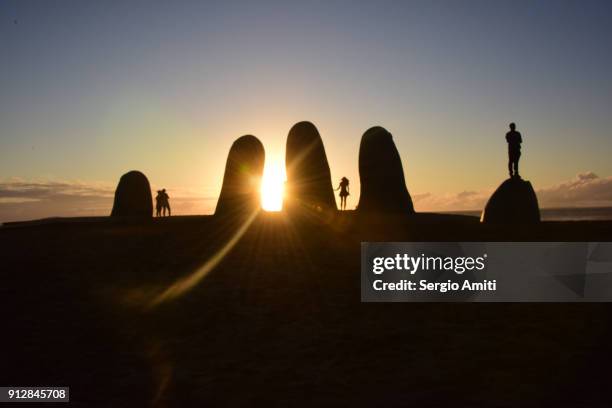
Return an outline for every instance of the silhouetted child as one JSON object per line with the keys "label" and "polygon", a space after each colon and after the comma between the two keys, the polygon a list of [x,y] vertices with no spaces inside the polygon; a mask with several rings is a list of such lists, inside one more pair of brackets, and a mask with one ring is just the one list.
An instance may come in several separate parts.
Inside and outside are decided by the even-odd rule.
{"label": "silhouetted child", "polygon": [[515,123],[510,123],[510,131],[506,133],[506,140],[508,144],[508,156],[509,154],[508,168],[510,177],[519,177],[519,165],[518,165],[521,154],[521,149],[522,137],[520,133],[516,131],[516,127]]}
{"label": "silhouetted child", "polygon": [[342,177],[339,186],[335,191],[340,190],[339,197],[340,195],[341,205],[341,210],[346,210],[346,200],[348,195],[350,195],[349,190],[349,181],[346,177]]}

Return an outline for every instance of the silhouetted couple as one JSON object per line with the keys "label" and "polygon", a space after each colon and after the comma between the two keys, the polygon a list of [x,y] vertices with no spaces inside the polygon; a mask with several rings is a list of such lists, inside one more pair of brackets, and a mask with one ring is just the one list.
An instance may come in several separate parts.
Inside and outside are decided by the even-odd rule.
{"label": "silhouetted couple", "polygon": [[156,202],[156,216],[161,217],[163,212],[163,216],[166,216],[166,209],[169,217],[171,215],[171,211],[169,201],[169,196],[164,189],[157,191]]}
{"label": "silhouetted couple", "polygon": [[509,123],[510,131],[506,133],[506,140],[508,144],[508,153],[509,157],[508,166],[509,174],[511,178],[514,177],[520,178],[519,173],[519,160],[521,156],[521,149],[522,137],[520,132],[516,131],[516,127],[515,123]]}
{"label": "silhouetted couple", "polygon": [[349,190],[349,181],[346,177],[342,177],[339,186],[336,190],[336,191],[340,190],[339,196],[340,196],[341,203],[340,208],[341,206],[341,210],[346,210],[346,204],[347,196],[350,195]]}

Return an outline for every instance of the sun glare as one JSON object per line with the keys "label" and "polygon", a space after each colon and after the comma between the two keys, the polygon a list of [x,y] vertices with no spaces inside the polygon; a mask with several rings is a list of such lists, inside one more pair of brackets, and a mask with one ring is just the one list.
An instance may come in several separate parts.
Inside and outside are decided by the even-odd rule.
{"label": "sun glare", "polygon": [[273,163],[266,163],[261,186],[261,196],[262,208],[266,211],[280,211],[282,208],[284,189],[285,177],[284,164],[272,162]]}

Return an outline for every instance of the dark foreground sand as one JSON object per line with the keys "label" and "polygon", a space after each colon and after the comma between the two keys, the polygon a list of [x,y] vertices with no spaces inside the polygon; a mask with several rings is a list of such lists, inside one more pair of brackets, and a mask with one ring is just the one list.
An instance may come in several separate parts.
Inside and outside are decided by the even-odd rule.
{"label": "dark foreground sand", "polygon": [[2,324],[0,385],[69,385],[74,406],[493,406],[498,407],[541,406],[609,407],[612,396],[608,386],[612,359],[610,304],[360,304],[359,241],[538,241],[609,241],[612,236],[612,222],[543,223],[536,227],[501,228],[479,225],[477,218],[423,214],[407,219],[358,220],[349,212],[331,221],[291,220],[281,214],[261,214],[227,257],[190,292],[150,310],[145,307],[147,296],[196,270],[214,255],[239,227],[238,223],[209,217],[178,217],[151,221],[95,219],[12,225],[0,229],[0,253]]}

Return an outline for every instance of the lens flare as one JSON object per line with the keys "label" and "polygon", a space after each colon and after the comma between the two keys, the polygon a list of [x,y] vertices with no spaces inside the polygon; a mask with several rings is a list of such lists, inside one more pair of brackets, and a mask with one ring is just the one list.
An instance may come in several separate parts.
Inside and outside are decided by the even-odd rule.
{"label": "lens flare", "polygon": [[178,280],[153,298],[148,305],[149,308],[153,308],[164,302],[181,296],[188,291],[192,289],[211,271],[219,264],[241,239],[257,216],[260,210],[258,209],[250,214],[227,243],[205,263],[199,268],[189,275]]}

